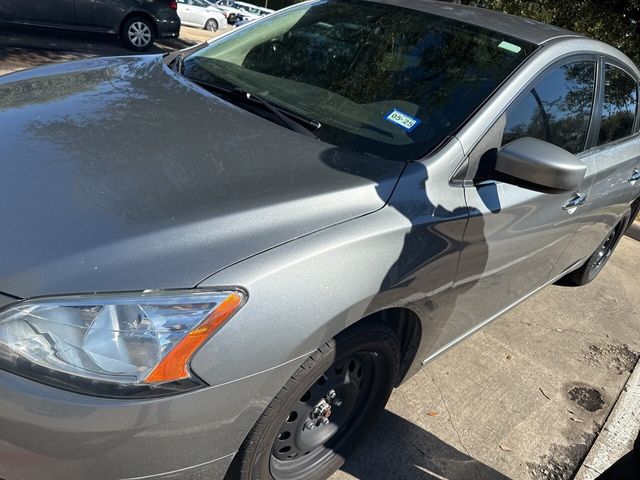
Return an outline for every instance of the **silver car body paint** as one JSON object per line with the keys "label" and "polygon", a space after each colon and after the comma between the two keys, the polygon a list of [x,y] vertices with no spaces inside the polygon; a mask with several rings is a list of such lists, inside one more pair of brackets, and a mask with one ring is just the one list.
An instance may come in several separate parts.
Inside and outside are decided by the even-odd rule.
{"label": "silver car body paint", "polygon": [[[588,205],[569,213],[561,207],[575,193],[545,194],[496,181],[474,185],[470,180],[482,152],[499,146],[506,108],[548,67],[578,54],[618,62],[639,81],[640,73],[628,58],[610,46],[552,27],[504,15],[440,3],[389,0],[520,36],[543,45],[439,151],[425,159],[405,164],[383,161],[369,163],[285,130],[228,105],[173,75],[156,57],[88,61],[35,70],[0,78],[0,89],[15,92],[11,109],[0,108],[0,120],[22,137],[1,134],[5,151],[11,153],[11,179],[0,186],[21,195],[15,180],[38,182],[41,197],[23,196],[3,212],[4,223],[16,226],[0,238],[0,289],[16,297],[0,296],[0,306],[31,296],[104,290],[239,285],[249,292],[248,304],[196,354],[190,366],[210,387],[179,396],[150,400],[113,400],[74,394],[0,371],[0,477],[9,480],[63,479],[182,478],[221,478],[250,428],[293,372],[315,348],[371,313],[397,308],[411,310],[421,322],[421,337],[407,374],[548,283],[583,263],[640,194],[640,185],[627,180],[640,161],[639,136],[580,154],[588,169],[580,192],[588,195]],[[33,123],[34,116],[49,113],[31,97],[49,81],[59,80],[47,108],[70,108],[60,89],[68,88],[76,98],[94,99],[87,77],[98,91],[114,79],[136,95],[165,99],[152,118],[188,110],[194,118],[222,117],[218,131],[201,121],[175,123],[182,129],[152,136],[144,129],[146,118],[134,110],[131,117],[117,116],[124,98],[111,91],[103,92],[103,125],[122,134],[119,143],[89,132],[90,148],[68,140],[80,131],[74,121],[96,120],[91,110],[72,111],[70,123],[49,131]],[[63,167],[83,182],[69,184],[55,175]],[[135,128],[139,150],[127,151],[127,132]],[[196,134],[187,154],[172,145]],[[120,159],[97,175],[113,148]],[[155,155],[169,163],[167,172],[158,168]],[[148,174],[161,189],[146,190]],[[65,210],[47,204],[54,198]],[[77,225],[89,225],[89,230],[72,230]],[[47,239],[35,238],[44,229]],[[134,181],[121,184],[128,174]]]}

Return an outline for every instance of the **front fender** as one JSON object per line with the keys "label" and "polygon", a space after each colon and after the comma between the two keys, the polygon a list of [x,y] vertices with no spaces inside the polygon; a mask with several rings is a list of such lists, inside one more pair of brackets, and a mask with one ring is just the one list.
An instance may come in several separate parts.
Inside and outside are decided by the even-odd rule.
{"label": "front fender", "polygon": [[[191,365],[194,372],[210,384],[215,385],[241,378],[284,363],[291,359],[309,353],[347,327],[364,317],[374,309],[383,281],[401,252],[403,233],[410,230],[410,223],[400,215],[386,208],[380,212],[357,219],[279,247],[233,266],[209,278],[201,287],[228,285],[238,285],[249,291],[249,298],[245,306],[198,352]],[[370,229],[375,229],[377,233],[370,237]]]}
{"label": "front fender", "polygon": [[462,154],[456,143],[438,164],[429,168],[419,163],[409,164],[388,205],[377,211],[298,239],[224,269],[200,284],[204,288],[237,284],[249,292],[248,303],[197,354],[191,365],[195,373],[213,386],[260,372],[311,352],[346,328],[372,313],[394,307],[404,307],[416,312],[422,323],[422,339],[416,358],[418,363],[452,339],[448,322],[448,297],[455,277],[462,238],[468,215],[462,191],[452,191],[442,176],[449,173]]}

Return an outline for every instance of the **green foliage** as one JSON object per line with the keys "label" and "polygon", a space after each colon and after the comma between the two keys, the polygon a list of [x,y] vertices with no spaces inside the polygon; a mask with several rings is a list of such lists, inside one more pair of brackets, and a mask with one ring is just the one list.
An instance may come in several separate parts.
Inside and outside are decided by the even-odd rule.
{"label": "green foliage", "polygon": [[533,19],[568,29],[608,43],[618,48],[632,58],[636,63],[640,65],[640,0],[463,0],[459,2],[493,9]]}

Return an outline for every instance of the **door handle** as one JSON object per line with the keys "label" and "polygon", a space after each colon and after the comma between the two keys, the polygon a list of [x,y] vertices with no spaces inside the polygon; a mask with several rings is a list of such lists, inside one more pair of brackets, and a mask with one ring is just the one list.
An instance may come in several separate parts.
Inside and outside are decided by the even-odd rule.
{"label": "door handle", "polygon": [[635,169],[633,173],[629,179],[627,180],[631,183],[635,182],[640,180],[640,169]]}
{"label": "door handle", "polygon": [[562,206],[563,210],[573,210],[580,206],[584,205],[586,203],[587,199],[587,195],[579,193],[577,193],[573,198],[568,201]]}

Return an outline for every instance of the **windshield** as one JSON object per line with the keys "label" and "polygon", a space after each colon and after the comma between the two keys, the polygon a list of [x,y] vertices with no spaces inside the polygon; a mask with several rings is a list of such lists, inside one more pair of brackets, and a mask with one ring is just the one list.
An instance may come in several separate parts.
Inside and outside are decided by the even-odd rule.
{"label": "windshield", "polygon": [[411,9],[367,1],[324,0],[299,5],[274,14],[225,36],[187,57],[184,63],[184,74],[195,81],[241,88],[277,106],[322,124],[314,133],[322,140],[345,149],[391,159],[408,160],[423,157],[452,135],[491,94],[535,49],[535,45],[467,24]]}

